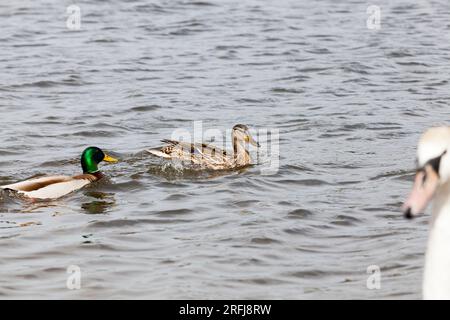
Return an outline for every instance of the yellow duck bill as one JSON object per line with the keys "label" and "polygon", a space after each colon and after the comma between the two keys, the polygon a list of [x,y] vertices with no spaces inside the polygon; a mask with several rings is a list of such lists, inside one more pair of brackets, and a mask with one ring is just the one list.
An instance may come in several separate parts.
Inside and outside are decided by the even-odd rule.
{"label": "yellow duck bill", "polygon": [[251,144],[252,145],[256,147],[260,147],[260,144],[255,140],[254,139],[249,133],[248,135],[247,135],[245,140]]}
{"label": "yellow duck bill", "polygon": [[111,163],[115,163],[119,162],[119,160],[106,154],[105,155],[105,156],[103,160],[103,161]]}

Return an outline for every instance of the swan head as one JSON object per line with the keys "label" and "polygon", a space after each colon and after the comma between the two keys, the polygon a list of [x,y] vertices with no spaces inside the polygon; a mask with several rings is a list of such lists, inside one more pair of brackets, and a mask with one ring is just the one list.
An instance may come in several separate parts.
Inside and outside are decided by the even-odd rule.
{"label": "swan head", "polygon": [[233,138],[238,139],[236,140],[244,141],[253,145],[253,146],[260,147],[259,143],[253,138],[249,131],[249,129],[246,125],[240,124],[238,124],[233,127],[232,132]]}
{"label": "swan head", "polygon": [[417,154],[418,169],[415,178],[413,189],[409,197],[402,207],[406,218],[412,218],[418,215],[424,211],[433,198],[440,186],[449,182],[450,178],[450,127],[438,127],[427,130],[421,137],[418,145]]}

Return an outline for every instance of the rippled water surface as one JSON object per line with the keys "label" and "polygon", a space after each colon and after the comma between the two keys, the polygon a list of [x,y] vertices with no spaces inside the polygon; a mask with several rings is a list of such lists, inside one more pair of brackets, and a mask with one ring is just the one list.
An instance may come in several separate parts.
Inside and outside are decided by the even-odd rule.
{"label": "rippled water surface", "polygon": [[[448,122],[450,95],[450,4],[446,1],[376,1],[381,8],[381,30],[367,30],[367,1],[255,1],[77,1],[82,13],[81,31],[66,29],[66,8],[72,1],[2,1],[0,3],[0,185],[43,174],[79,174],[79,154],[87,145],[97,145],[121,157],[121,164],[101,166],[109,178],[56,202],[29,203],[0,192],[0,298],[294,298],[361,298],[366,299],[419,298],[429,216],[406,222],[398,210],[410,187],[415,164],[415,147],[420,133],[427,127]],[[204,129],[215,128],[225,130],[240,122],[255,128],[278,128],[280,132],[280,168],[275,175],[261,175],[259,166],[215,176],[181,175],[144,154],[143,150],[157,145],[177,128],[192,130],[194,120],[202,120]],[[82,290],[67,290],[68,265],[78,265],[82,272]],[[366,289],[369,265],[379,265],[382,273],[380,290]]]}

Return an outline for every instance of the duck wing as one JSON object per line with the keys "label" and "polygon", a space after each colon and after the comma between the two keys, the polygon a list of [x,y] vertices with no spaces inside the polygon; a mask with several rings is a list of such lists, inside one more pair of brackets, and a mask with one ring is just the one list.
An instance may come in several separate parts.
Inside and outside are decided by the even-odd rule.
{"label": "duck wing", "polygon": [[1,189],[17,191],[17,193],[33,199],[56,199],[80,189],[98,179],[94,176],[89,174],[72,177],[64,176],[53,176],[34,179],[0,187]]}
{"label": "duck wing", "polygon": [[220,165],[229,160],[229,157],[226,151],[217,147],[203,143],[191,143],[165,139],[161,141],[168,145],[159,148],[147,150],[149,152],[159,157],[168,158],[174,158],[182,160],[190,161],[193,163],[203,165],[211,164]]}
{"label": "duck wing", "polygon": [[65,176],[49,176],[45,177],[37,178],[3,186],[0,187],[1,189],[17,191],[29,192],[37,190],[52,184],[63,182],[70,180],[72,178]]}

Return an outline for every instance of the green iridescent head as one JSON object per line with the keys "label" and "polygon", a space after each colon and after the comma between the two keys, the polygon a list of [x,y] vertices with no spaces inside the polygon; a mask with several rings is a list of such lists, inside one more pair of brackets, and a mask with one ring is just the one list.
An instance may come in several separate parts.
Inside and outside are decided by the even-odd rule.
{"label": "green iridescent head", "polygon": [[87,173],[91,174],[99,172],[98,164],[103,161],[114,163],[119,161],[118,160],[105,154],[100,148],[94,147],[87,147],[82,154],[81,158],[81,162],[83,173]]}

